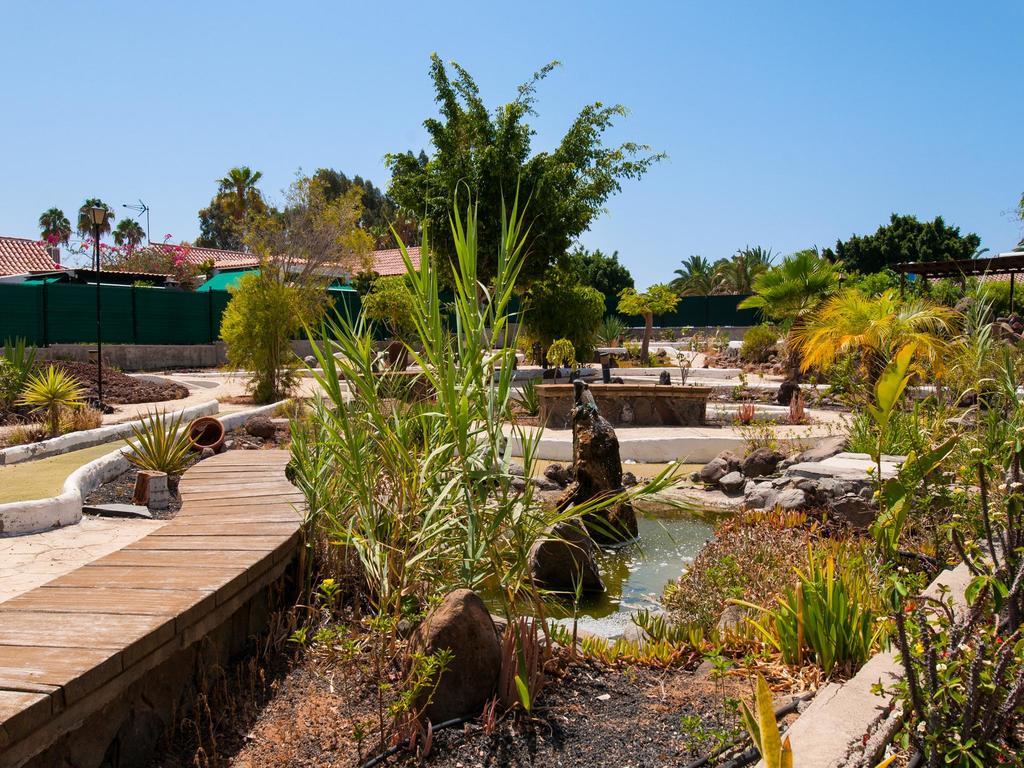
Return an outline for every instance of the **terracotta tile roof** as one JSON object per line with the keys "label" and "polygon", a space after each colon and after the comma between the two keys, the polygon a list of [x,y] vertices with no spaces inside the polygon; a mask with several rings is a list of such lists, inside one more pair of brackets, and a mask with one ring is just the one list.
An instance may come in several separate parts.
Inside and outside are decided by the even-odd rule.
{"label": "terracotta tile roof", "polygon": [[[400,249],[379,250],[374,252],[374,269],[380,276],[404,275],[407,270]],[[419,269],[421,254],[421,250],[419,246],[407,248],[408,254],[414,267]]]}
{"label": "terracotta tile roof", "polygon": [[52,271],[60,268],[47,253],[46,246],[37,240],[13,237],[0,237],[0,275],[15,275],[36,272]]}

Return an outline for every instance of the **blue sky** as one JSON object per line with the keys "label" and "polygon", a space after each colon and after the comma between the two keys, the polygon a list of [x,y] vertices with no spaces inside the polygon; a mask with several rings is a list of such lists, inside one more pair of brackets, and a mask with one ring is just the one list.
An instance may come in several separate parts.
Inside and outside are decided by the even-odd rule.
{"label": "blue sky", "polygon": [[0,151],[0,234],[36,237],[38,213],[55,204],[71,215],[85,197],[98,196],[115,206],[141,198],[152,207],[152,235],[191,239],[199,233],[195,212],[213,196],[215,180],[233,165],[247,164],[264,172],[264,191],[277,200],[297,171],[329,166],[386,184],[385,152],[426,147],[423,119],[435,113],[427,68],[432,50],[469,68],[491,106],[512,99],[517,85],[550,59],[564,62],[539,90],[536,149],[552,148],[584,103],[621,102],[632,111],[608,139],[645,141],[670,156],[640,182],[628,182],[582,240],[586,246],[618,251],[641,285],[668,279],[682,258],[695,253],[714,259],[756,243],[784,253],[875,229],[894,212],[943,216],[996,251],[1015,246],[1021,231],[1009,214],[1024,188],[1020,135],[1024,120],[1019,51],[1024,5],[1018,2],[699,3],[683,2],[356,3],[292,2],[58,3],[5,1],[3,15]]}

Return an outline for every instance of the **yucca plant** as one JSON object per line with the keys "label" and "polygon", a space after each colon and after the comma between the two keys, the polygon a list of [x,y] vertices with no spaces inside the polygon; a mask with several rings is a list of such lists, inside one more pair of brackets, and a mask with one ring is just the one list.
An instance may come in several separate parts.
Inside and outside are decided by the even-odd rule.
{"label": "yucca plant", "polygon": [[61,414],[64,409],[76,409],[83,405],[84,392],[76,379],[61,368],[49,364],[44,371],[29,376],[17,401],[18,404],[28,406],[32,412],[44,414],[48,427],[48,433],[51,437],[59,435]]}
{"label": "yucca plant", "polygon": [[6,407],[13,403],[19,396],[34,371],[37,353],[36,349],[27,345],[24,338],[19,337],[12,341],[9,337],[4,342],[3,356],[0,360],[0,407]]}
{"label": "yucca plant", "polygon": [[741,713],[744,724],[755,746],[762,757],[767,768],[793,768],[793,753],[788,736],[782,740],[773,707],[771,691],[763,676],[758,672],[757,677],[754,705],[755,712],[751,712],[745,703],[741,703]]}
{"label": "yucca plant", "polygon": [[596,339],[602,346],[611,347],[617,347],[626,331],[627,326],[623,320],[617,315],[607,315],[604,319],[596,334]]}
{"label": "yucca plant", "polygon": [[522,386],[520,390],[520,403],[525,411],[530,415],[534,416],[538,414],[540,410],[540,399],[535,380],[527,380]]}
{"label": "yucca plant", "polygon": [[169,417],[165,412],[153,410],[140,423],[132,425],[133,439],[126,439],[128,447],[124,453],[128,461],[139,469],[164,472],[170,475],[181,475],[189,464],[190,454],[195,446],[190,434],[189,423],[185,423],[180,413]]}

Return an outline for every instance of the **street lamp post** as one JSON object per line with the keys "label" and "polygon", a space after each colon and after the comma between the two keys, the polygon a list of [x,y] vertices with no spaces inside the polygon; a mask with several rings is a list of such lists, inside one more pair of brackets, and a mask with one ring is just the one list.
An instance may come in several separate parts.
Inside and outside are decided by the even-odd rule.
{"label": "street lamp post", "polygon": [[100,241],[101,230],[107,221],[108,213],[107,208],[94,206],[89,209],[93,228],[96,289],[96,324],[97,346],[97,397],[99,410],[103,413],[102,364],[102,334],[101,311],[101,278]]}

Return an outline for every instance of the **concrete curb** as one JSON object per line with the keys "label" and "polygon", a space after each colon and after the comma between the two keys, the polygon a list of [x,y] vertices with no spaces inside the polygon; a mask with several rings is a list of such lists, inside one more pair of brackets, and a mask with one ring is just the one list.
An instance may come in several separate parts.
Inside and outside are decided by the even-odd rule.
{"label": "concrete curb", "polygon": [[[36,443],[14,446],[0,450],[0,465],[14,464],[63,454],[72,451],[99,445],[132,434],[132,427],[140,425],[143,420],[139,420],[104,426],[94,429],[70,433]],[[184,420],[192,420],[201,416],[216,414],[220,408],[217,400],[211,400],[179,410],[165,412],[170,416],[181,415]]]}
{"label": "concrete curb", "polygon": [[[128,470],[131,466],[123,454],[124,446],[119,446],[107,454],[78,468],[69,475],[64,483],[62,493],[53,497],[0,504],[0,536],[27,534],[78,523],[82,517],[83,500],[98,487]],[[228,431],[239,429],[250,417],[272,413],[290,400],[285,400],[276,403],[217,417]],[[216,400],[193,407],[199,409],[207,408],[206,412],[186,416],[190,420],[199,416],[215,414],[219,406]],[[208,407],[211,403],[214,407],[211,412]]]}

